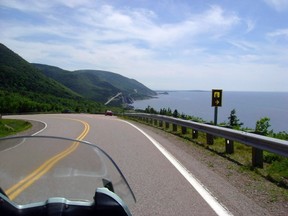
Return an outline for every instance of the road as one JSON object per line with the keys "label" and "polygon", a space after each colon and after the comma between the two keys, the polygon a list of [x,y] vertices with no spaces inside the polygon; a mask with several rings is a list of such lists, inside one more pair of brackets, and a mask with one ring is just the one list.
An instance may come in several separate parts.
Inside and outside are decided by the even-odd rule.
{"label": "road", "polygon": [[[270,215],[267,211],[257,205],[250,199],[243,195],[226,180],[217,175],[213,171],[191,156],[188,151],[181,147],[173,141],[149,128],[135,123],[124,121],[115,117],[98,115],[78,114],[49,114],[43,115],[9,116],[9,118],[24,119],[40,121],[46,126],[36,135],[50,135],[71,138],[79,138],[96,144],[109,154],[116,162],[124,174],[134,192],[137,199],[137,203],[131,207],[132,214],[135,215]],[[7,166],[14,161],[28,160],[32,163],[42,159],[46,160],[54,154],[50,151],[44,152],[45,156],[38,157],[31,152],[31,158],[22,158],[20,153],[17,158],[9,158],[9,150],[2,150],[0,153],[0,166]],[[24,176],[28,171],[22,168],[18,175]],[[56,151],[61,151],[60,149],[52,148]]]}

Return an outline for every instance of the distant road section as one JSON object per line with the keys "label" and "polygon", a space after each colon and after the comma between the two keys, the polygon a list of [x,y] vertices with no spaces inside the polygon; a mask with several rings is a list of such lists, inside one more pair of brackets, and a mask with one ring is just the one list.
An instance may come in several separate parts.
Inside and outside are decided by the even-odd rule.
{"label": "distant road section", "polygon": [[113,97],[106,102],[105,105],[109,104],[110,102],[119,96],[123,94],[120,92],[118,93]]}

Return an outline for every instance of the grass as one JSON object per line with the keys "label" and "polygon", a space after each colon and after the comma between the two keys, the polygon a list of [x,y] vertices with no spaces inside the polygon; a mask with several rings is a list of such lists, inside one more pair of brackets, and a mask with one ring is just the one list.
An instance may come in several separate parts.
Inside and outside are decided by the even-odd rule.
{"label": "grass", "polygon": [[13,135],[22,131],[24,131],[32,127],[32,124],[26,121],[21,120],[5,119],[0,119],[0,137],[4,137],[6,136]]}

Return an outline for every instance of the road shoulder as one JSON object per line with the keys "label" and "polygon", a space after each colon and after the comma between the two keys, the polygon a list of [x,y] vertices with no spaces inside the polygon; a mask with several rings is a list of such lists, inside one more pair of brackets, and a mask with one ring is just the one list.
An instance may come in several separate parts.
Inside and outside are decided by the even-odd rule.
{"label": "road shoulder", "polygon": [[[287,190],[278,186],[257,174],[253,171],[251,171],[246,168],[224,158],[212,152],[197,144],[188,141],[184,139],[168,133],[162,130],[156,128],[131,121],[134,124],[144,129],[154,137],[158,137],[160,143],[171,153],[185,165],[189,170],[189,161],[196,159],[200,164],[216,175],[235,188],[238,193],[241,193],[241,196],[234,193],[234,199],[239,199],[247,197],[255,206],[263,209],[263,215],[285,215],[288,211]],[[217,195],[224,182],[222,182],[212,184],[212,193],[214,188]],[[162,143],[160,142],[166,139],[170,142]],[[202,175],[209,178],[209,175],[203,173]]]}
{"label": "road shoulder", "polygon": [[32,127],[27,130],[23,131],[13,135],[14,136],[30,136],[35,134],[45,128],[45,124],[43,122],[32,120],[24,120],[27,121],[32,124]]}

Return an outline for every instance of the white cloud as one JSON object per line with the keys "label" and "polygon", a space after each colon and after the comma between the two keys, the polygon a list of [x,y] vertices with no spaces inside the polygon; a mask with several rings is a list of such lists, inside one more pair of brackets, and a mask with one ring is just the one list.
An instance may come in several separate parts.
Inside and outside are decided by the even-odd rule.
{"label": "white cloud", "polygon": [[110,6],[104,5],[96,10],[92,8],[81,8],[75,18],[83,24],[88,27],[87,30],[95,33],[95,40],[110,41],[114,40],[118,42],[120,41],[135,40],[141,41],[152,47],[156,47],[170,45],[173,43],[179,43],[183,39],[189,38],[202,34],[211,35],[211,37],[223,35],[228,30],[239,22],[239,18],[234,14],[226,14],[223,9],[217,6],[212,7],[203,13],[192,16],[190,18],[177,23],[168,23],[158,24],[154,19],[155,16],[153,12],[154,11],[134,9],[124,11],[118,10]]}
{"label": "white cloud", "polygon": [[1,0],[0,3],[1,6],[3,6],[25,12],[31,12],[29,11],[35,12],[39,12],[46,11],[51,8],[51,2],[49,1],[38,1],[28,0],[24,1],[14,0]]}
{"label": "white cloud", "polygon": [[75,8],[83,6],[93,5],[97,4],[98,1],[96,0],[97,1],[89,0],[50,0],[49,2],[56,5],[63,5],[70,8]]}
{"label": "white cloud", "polygon": [[229,43],[238,48],[239,48],[244,51],[249,51],[256,50],[257,48],[257,47],[255,43],[247,42],[249,41],[239,40],[230,40]]}
{"label": "white cloud", "polygon": [[[161,14],[151,8],[118,7],[92,0],[76,0],[70,1],[60,0],[42,1],[0,0],[1,9],[13,8],[17,11],[21,11],[20,15],[29,15],[23,19],[0,19],[1,29],[8,29],[1,32],[0,41],[29,61],[54,65],[66,69],[73,70],[85,68],[109,70],[137,80],[154,89],[161,88],[187,89],[191,88],[208,89],[216,85],[229,86],[235,90],[248,87],[247,78],[251,89],[255,88],[271,88],[267,86],[257,86],[256,78],[269,77],[268,71],[278,71],[280,81],[287,80],[281,73],[287,67],[288,49],[281,45],[283,39],[287,42],[288,28],[279,29],[268,34],[258,32],[255,23],[255,18],[231,11],[227,6],[211,5],[200,10],[194,10],[174,20],[165,20]],[[277,79],[273,77],[266,80]],[[257,36],[252,35],[257,32]]]}
{"label": "white cloud", "polygon": [[284,11],[288,10],[288,0],[264,0],[267,4],[273,8],[278,11]]}
{"label": "white cloud", "polygon": [[271,38],[277,38],[275,39],[279,38],[283,38],[288,40],[288,28],[286,29],[280,29],[273,32],[268,33],[267,35]]}
{"label": "white cloud", "polygon": [[[220,6],[212,6],[207,10],[192,16],[187,19],[177,23],[158,23],[154,20],[156,16],[153,11],[145,9],[132,9],[120,10],[108,5],[99,6],[88,1],[83,2],[79,0],[67,1],[62,0],[52,1],[37,1],[31,8],[32,2],[15,1],[14,0],[1,2],[3,5],[25,11],[34,10],[38,12],[39,20],[42,21],[41,26],[33,23],[25,23],[25,32],[23,26],[19,26],[18,36],[41,33],[42,34],[45,32],[63,37],[78,39],[82,41],[93,41],[113,43],[113,41],[118,43],[130,41],[131,43],[140,42],[144,45],[153,47],[170,46],[174,43],[178,45],[182,43],[183,39],[192,38],[196,36],[205,35],[211,37],[218,37],[225,34],[229,29],[238,24],[240,20],[234,13],[226,13]],[[60,14],[55,8],[58,3],[75,9],[72,12],[68,11],[64,14]],[[91,4],[83,4],[89,2]]]}

